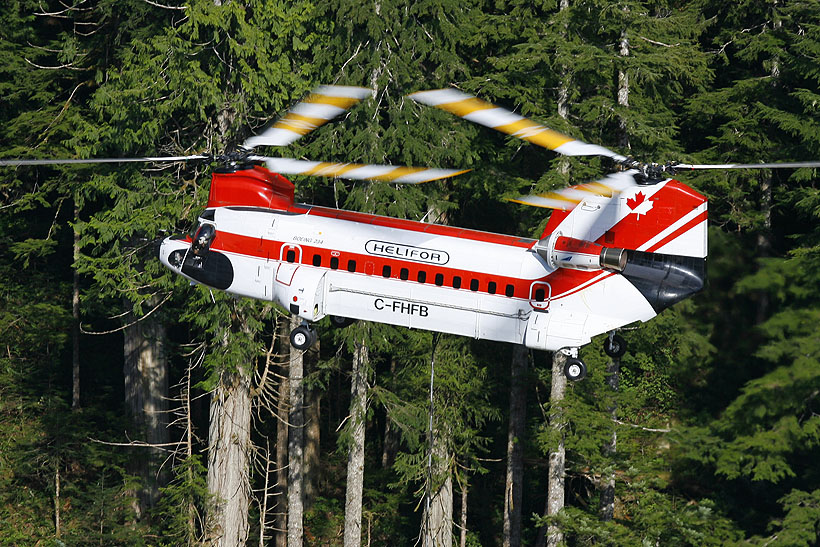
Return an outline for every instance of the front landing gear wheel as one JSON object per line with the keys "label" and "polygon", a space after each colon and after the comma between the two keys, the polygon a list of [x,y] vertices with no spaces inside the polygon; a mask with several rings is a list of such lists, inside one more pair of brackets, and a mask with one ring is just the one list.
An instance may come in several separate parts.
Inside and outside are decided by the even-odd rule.
{"label": "front landing gear wheel", "polygon": [[612,358],[620,358],[626,353],[627,347],[625,340],[619,334],[615,334],[607,337],[604,341],[603,347],[606,354]]}
{"label": "front landing gear wheel", "polygon": [[574,358],[569,358],[564,367],[564,373],[567,379],[573,381],[578,381],[584,379],[587,372],[586,365],[580,359]]}
{"label": "front landing gear wheel", "polygon": [[312,346],[316,339],[316,335],[311,329],[304,325],[300,325],[291,331],[290,336],[290,342],[292,346],[298,350],[306,350]]}

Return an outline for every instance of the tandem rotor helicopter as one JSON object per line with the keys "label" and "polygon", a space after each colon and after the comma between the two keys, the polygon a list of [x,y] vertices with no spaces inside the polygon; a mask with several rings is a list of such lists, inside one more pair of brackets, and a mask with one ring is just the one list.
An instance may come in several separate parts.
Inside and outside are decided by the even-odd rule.
{"label": "tandem rotor helicopter", "polygon": [[293,347],[306,350],[317,339],[312,324],[327,316],[335,327],[363,320],[525,345],[532,349],[569,352],[564,374],[573,381],[585,377],[586,367],[576,352],[594,336],[609,332],[604,349],[612,356],[622,355],[626,345],[615,329],[637,321],[648,321],[662,310],[700,291],[705,286],[707,247],[707,198],[670,176],[679,170],[749,168],[818,167],[820,162],[704,165],[684,164],[642,164],[600,146],[584,143],[453,88],[413,93],[409,98],[568,156],[605,156],[622,169],[596,181],[513,201],[554,210],[539,240],[295,203],[293,184],[282,175],[307,175],[416,184],[462,174],[458,170],[319,162],[254,155],[255,148],[288,145],[371,95],[371,89],[345,86],[321,86],[263,133],[246,140],[240,152],[216,158],[203,155],[168,157],[22,160],[0,160],[0,166],[76,163],[165,162],[217,159],[222,165],[213,171],[208,202],[192,235],[168,237],[162,242],[158,257],[168,269],[192,281],[236,295],[276,302],[304,321],[289,334]]}

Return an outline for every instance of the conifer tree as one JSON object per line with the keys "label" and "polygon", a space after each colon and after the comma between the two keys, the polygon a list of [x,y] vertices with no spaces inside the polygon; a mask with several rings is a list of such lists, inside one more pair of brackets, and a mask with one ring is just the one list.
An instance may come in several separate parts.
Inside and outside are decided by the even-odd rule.
{"label": "conifer tree", "polygon": [[[740,298],[720,303],[736,321],[714,341],[725,360],[713,376],[731,389],[714,404],[719,413],[702,428],[691,428],[681,442],[697,442],[683,452],[716,478],[713,487],[736,502],[729,502],[730,512],[753,541],[810,545],[817,541],[816,530],[806,523],[814,518],[812,497],[818,486],[816,472],[806,463],[817,458],[815,397],[806,391],[817,389],[817,348],[810,333],[818,305],[812,287],[816,286],[816,173],[812,170],[753,173],[744,171],[705,177],[709,190],[722,197],[717,213],[733,231],[731,244],[755,250],[749,263],[731,262],[726,274]],[[815,105],[820,86],[814,61],[820,9],[814,2],[789,2],[746,2],[741,10],[730,7],[717,12],[722,24],[714,34],[725,64],[717,88],[694,98],[692,107],[711,115],[714,135],[704,157],[716,158],[739,157],[772,160],[811,159],[820,155]],[[744,333],[743,344],[729,338],[739,332]],[[743,513],[734,507],[742,499]]]}
{"label": "conifer tree", "polygon": [[[461,150],[449,146],[450,132],[432,124],[429,117],[419,120],[417,107],[402,97],[421,85],[444,85],[466,69],[455,51],[468,34],[470,21],[466,18],[467,7],[455,4],[443,6],[411,5],[385,0],[363,2],[331,2],[325,6],[324,16],[336,22],[327,48],[321,59],[327,78],[341,83],[371,87],[375,96],[351,111],[343,128],[320,129],[314,145],[307,146],[310,156],[336,160],[408,165],[455,166]],[[356,210],[420,220],[429,209],[425,193],[434,192],[436,188],[396,187],[382,183],[349,186],[335,185],[333,204]],[[367,337],[363,339],[350,338],[348,345],[357,347],[357,355],[366,348],[372,362],[377,352],[398,347],[387,341],[397,339],[396,329],[375,325],[366,329]],[[350,428],[363,427],[355,418],[362,414],[351,405]],[[355,405],[367,396],[358,391],[350,403]],[[367,377],[372,373],[365,370],[354,374],[354,383],[359,376]],[[321,201],[327,192],[314,192],[314,201]],[[347,522],[347,528],[361,529],[360,522]],[[363,452],[364,446],[350,445],[351,452]],[[350,326],[350,337],[361,330]],[[348,499],[348,505],[356,506],[360,501]],[[347,496],[360,497],[357,489]],[[351,510],[355,520],[361,510]]]}

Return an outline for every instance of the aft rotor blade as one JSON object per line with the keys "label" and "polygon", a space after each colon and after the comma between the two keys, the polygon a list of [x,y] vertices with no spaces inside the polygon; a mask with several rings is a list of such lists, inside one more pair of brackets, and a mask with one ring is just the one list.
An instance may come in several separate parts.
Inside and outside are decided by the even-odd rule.
{"label": "aft rotor blade", "polygon": [[375,180],[403,184],[417,184],[454,176],[464,173],[470,170],[460,170],[368,164],[322,162],[283,158],[258,157],[253,156],[248,159],[265,161],[269,169],[281,174],[292,175],[305,175],[358,180]]}
{"label": "aft rotor blade", "polygon": [[460,91],[451,88],[418,92],[408,95],[415,101],[447,111],[470,121],[486,126],[567,156],[602,156],[611,158],[619,163],[628,159],[602,146],[588,144],[548,128],[529,119]]}
{"label": "aft rotor blade", "polygon": [[719,169],[766,169],[789,168],[803,168],[820,167],[820,161],[807,161],[805,162],[792,162],[770,163],[742,164],[738,163],[734,164],[682,164],[678,163],[671,166],[673,170],[696,170]]}
{"label": "aft rotor blade", "polygon": [[326,85],[317,88],[303,101],[298,104],[272,126],[259,135],[247,139],[243,146],[247,149],[252,149],[258,146],[283,146],[293,142],[343,113],[357,103],[372,94],[372,90],[363,87]]}
{"label": "aft rotor blade", "polygon": [[76,164],[124,163],[133,163],[142,162],[146,163],[155,162],[174,162],[209,159],[209,156],[199,155],[192,155],[188,156],[171,156],[149,157],[117,158],[99,158],[77,159],[0,159],[0,166],[24,166],[47,165]]}
{"label": "aft rotor blade", "polygon": [[569,211],[573,209],[585,199],[592,196],[614,197],[626,188],[635,185],[634,175],[637,171],[632,170],[613,174],[601,180],[569,187],[540,194],[534,194],[508,200],[513,202],[532,206]]}

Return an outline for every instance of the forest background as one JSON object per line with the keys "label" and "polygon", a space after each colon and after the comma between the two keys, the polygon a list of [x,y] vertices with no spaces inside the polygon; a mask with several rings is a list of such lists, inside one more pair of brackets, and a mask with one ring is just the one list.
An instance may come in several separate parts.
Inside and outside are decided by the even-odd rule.
{"label": "forest background", "polygon": [[[154,257],[158,240],[191,229],[207,198],[209,165],[2,167],[0,181],[0,545],[140,544],[381,545],[461,541],[461,545],[571,544],[699,545],[720,544],[815,545],[820,541],[820,221],[816,169],[682,173],[678,177],[710,198],[708,289],[624,334],[630,351],[616,362],[603,355],[601,339],[581,350],[590,375],[551,399],[553,355],[495,343],[441,336],[435,354],[435,436],[428,453],[427,427],[432,334],[361,323],[337,331],[323,324],[317,350],[294,356],[285,341],[290,321],[281,309],[192,286],[162,268]],[[707,163],[814,160],[820,158],[820,2],[814,0],[650,1],[310,0],[166,0],[8,0],[0,16],[0,156],[71,157],[220,153],[245,140],[321,82],[372,87],[374,96],[283,152],[290,157],[473,169],[457,179],[415,187],[295,179],[299,201],[538,238],[549,213],[508,203],[505,198],[593,180],[612,167],[602,160],[570,160],[404,99],[413,91],[453,86],[541,121],[562,132],[646,161]],[[562,510],[546,511],[552,461],[564,450]],[[426,499],[438,500],[443,515],[424,510]]]}

